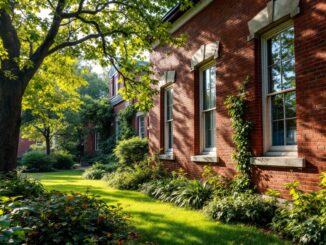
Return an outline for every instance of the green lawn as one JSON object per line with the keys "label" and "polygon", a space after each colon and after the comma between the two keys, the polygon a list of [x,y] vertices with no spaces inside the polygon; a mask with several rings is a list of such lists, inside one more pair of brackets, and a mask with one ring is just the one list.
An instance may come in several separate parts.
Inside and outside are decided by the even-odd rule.
{"label": "green lawn", "polygon": [[135,227],[140,237],[140,242],[150,241],[156,244],[203,244],[207,245],[228,244],[287,244],[275,236],[264,233],[255,228],[241,225],[228,225],[210,221],[204,217],[202,213],[198,211],[194,211],[176,207],[170,204],[160,202],[152,199],[141,193],[133,191],[126,191],[116,190],[108,187],[105,182],[99,181],[81,179],[81,171],[67,171],[52,173],[32,174],[36,179],[40,179],[47,189],[53,189],[63,191],[72,191],[85,192],[88,190],[93,193],[100,196],[100,198],[111,204],[115,204],[119,203],[127,213],[131,214],[131,224]]}

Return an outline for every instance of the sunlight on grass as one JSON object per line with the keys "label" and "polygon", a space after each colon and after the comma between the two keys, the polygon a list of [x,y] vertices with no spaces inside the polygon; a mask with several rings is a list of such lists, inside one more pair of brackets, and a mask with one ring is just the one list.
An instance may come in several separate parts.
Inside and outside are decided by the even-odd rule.
{"label": "sunlight on grass", "polygon": [[131,215],[131,223],[137,230],[140,235],[140,242],[149,241],[161,244],[204,244],[206,245],[215,244],[288,244],[273,235],[266,234],[253,227],[238,225],[228,225],[210,221],[204,217],[202,213],[198,211],[194,211],[176,207],[170,204],[157,201],[139,192],[116,190],[108,187],[104,181],[88,180],[81,179],[81,171],[66,171],[64,172],[32,174],[33,178],[40,179],[47,189],[65,191],[73,191],[84,192],[88,191],[98,196],[109,204],[119,204],[123,207],[124,211]]}

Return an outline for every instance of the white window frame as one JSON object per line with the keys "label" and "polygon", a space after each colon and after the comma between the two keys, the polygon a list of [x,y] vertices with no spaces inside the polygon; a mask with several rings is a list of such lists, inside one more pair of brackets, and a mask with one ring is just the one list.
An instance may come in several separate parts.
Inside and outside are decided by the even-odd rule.
{"label": "white window frame", "polygon": [[[174,142],[173,131],[173,89],[171,85],[164,88],[164,152],[167,154],[173,154],[173,146]],[[167,91],[171,91],[172,108],[172,112],[171,119],[167,120],[167,114],[168,110],[167,105]],[[169,133],[168,126],[170,122],[172,125],[172,133],[171,138],[172,136],[172,146],[170,149],[169,144]]]}
{"label": "white window frame", "polygon": [[[138,134],[140,138],[145,138],[145,115],[143,114],[141,115],[139,115],[137,119],[139,120],[137,120],[138,122]],[[143,127],[141,124],[141,119],[143,122]]]}
{"label": "white window frame", "polygon": [[216,72],[216,63],[214,62],[210,62],[205,65],[201,67],[200,67],[199,71],[200,77],[199,75],[200,89],[200,109],[200,146],[201,154],[206,155],[216,155],[216,124],[215,127],[215,147],[207,148],[205,146],[205,129],[204,127],[205,123],[204,112],[213,111],[214,109],[216,113],[216,102],[214,108],[211,108],[204,111],[203,108],[203,71],[213,67]]}
{"label": "white window frame", "polygon": [[263,114],[263,131],[264,151],[265,155],[274,155],[272,156],[281,155],[286,155],[287,151],[290,156],[295,152],[297,152],[297,145],[272,146],[272,132],[271,117],[272,119],[271,110],[271,100],[272,96],[278,94],[292,91],[296,91],[296,88],[292,88],[276,92],[270,93],[269,90],[268,60],[268,40],[274,36],[280,33],[293,26],[293,20],[288,21],[283,23],[279,25],[265,33],[261,37],[261,47],[262,55],[261,53],[262,77],[262,92]]}
{"label": "white window frame", "polygon": [[96,131],[95,134],[94,141],[95,139],[95,151],[99,151],[100,150],[99,143],[100,136],[100,132]]}

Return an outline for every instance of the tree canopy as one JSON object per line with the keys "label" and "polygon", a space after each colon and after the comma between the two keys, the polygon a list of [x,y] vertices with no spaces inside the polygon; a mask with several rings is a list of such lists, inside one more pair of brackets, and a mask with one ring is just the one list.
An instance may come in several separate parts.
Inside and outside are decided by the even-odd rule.
{"label": "tree canopy", "polygon": [[22,136],[31,139],[44,139],[47,145],[47,152],[50,153],[50,143],[53,136],[59,131],[68,126],[66,118],[67,111],[78,111],[82,103],[78,90],[83,86],[87,85],[87,82],[80,77],[76,69],[77,61],[73,58],[56,54],[45,59],[43,64],[29,84],[24,95],[22,104],[23,108],[23,113]]}

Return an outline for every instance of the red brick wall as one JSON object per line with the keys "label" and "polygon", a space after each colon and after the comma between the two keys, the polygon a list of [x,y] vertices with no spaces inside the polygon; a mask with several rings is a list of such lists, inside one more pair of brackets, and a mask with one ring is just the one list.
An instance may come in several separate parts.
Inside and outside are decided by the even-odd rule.
{"label": "red brick wall", "polygon": [[[169,166],[176,168],[183,167],[191,177],[200,177],[203,165],[189,161],[191,156],[199,152],[199,127],[197,111],[198,85],[198,74],[190,70],[190,61],[192,56],[202,44],[206,44],[216,41],[220,41],[220,56],[216,59],[217,121],[217,150],[220,161],[213,167],[216,171],[230,177],[235,174],[235,164],[231,159],[231,154],[233,150],[232,133],[230,126],[230,119],[224,105],[224,101],[228,95],[233,94],[240,83],[249,75],[251,79],[249,86],[249,106],[246,117],[256,123],[251,137],[252,151],[255,156],[261,156],[263,152],[262,101],[261,97],[260,50],[260,40],[256,39],[248,42],[246,38],[249,34],[247,22],[266,6],[267,1],[259,0],[232,0],[226,1],[216,0],[180,28],[174,35],[185,33],[189,36],[189,41],[183,48],[158,48],[151,54],[151,60],[155,65],[156,71],[159,75],[168,70],[176,70],[176,81],[173,85],[174,95],[173,117],[174,121],[174,151],[176,158],[176,162],[169,162]],[[301,181],[304,190],[314,190],[318,188],[319,173],[326,170],[326,24],[326,4],[321,1],[312,1],[306,0],[301,2],[301,13],[294,18],[297,89],[297,122],[298,154],[307,160],[307,167],[303,169],[275,168],[260,167],[254,169],[254,180],[261,192],[269,187],[278,189],[285,193],[283,184],[297,179]],[[150,147],[153,152],[162,147],[161,112],[160,96],[156,96],[154,100],[155,104],[149,115],[149,129]]]}
{"label": "red brick wall", "polygon": [[35,144],[35,141],[30,141],[32,140],[21,138],[20,136],[19,141],[17,156],[20,157],[26,152],[27,152],[32,144]]}

